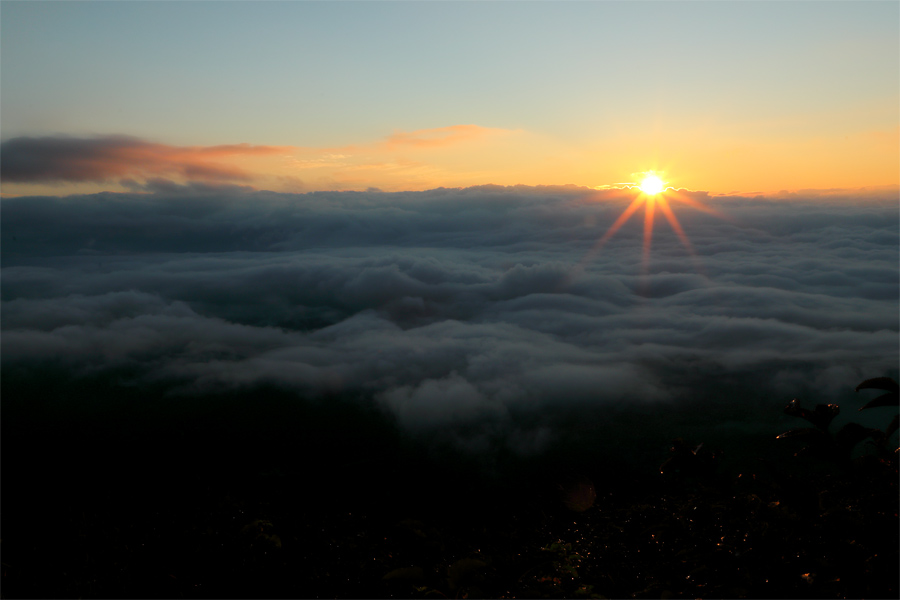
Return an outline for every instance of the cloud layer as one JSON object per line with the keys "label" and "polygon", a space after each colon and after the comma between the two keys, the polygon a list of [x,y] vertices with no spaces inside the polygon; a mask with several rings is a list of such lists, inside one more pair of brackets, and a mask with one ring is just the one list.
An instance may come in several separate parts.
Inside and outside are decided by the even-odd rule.
{"label": "cloud layer", "polygon": [[31,369],[52,365],[79,379],[115,372],[127,385],[158,384],[180,398],[271,383],[312,399],[340,394],[378,405],[409,432],[451,439],[472,450],[501,443],[518,452],[534,452],[560,435],[552,415],[588,411],[711,410],[715,418],[701,427],[754,429],[749,415],[761,405],[774,412],[794,395],[816,402],[845,400],[862,378],[898,372],[898,210],[895,200],[718,198],[683,191],[685,197],[727,214],[726,220],[683,204],[673,206],[697,254],[693,257],[658,214],[648,272],[642,273],[643,221],[636,215],[594,255],[590,251],[629,202],[628,191],[490,186],[411,193],[321,193],[290,195],[225,188],[169,186],[150,194],[106,194],[61,198],[32,197],[2,200],[2,359],[4,368]]}

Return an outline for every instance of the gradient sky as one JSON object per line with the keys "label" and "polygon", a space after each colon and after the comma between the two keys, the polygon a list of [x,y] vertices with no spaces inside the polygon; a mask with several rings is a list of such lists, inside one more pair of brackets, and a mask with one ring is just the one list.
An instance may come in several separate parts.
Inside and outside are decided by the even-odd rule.
{"label": "gradient sky", "polygon": [[134,189],[152,179],[216,181],[281,191],[346,190],[409,190],[489,184],[606,186],[634,181],[637,173],[657,169],[671,185],[715,193],[896,186],[900,177],[900,7],[897,2],[622,2],[561,3],[309,2],[2,2],[0,93],[4,160],[3,191],[6,196]]}

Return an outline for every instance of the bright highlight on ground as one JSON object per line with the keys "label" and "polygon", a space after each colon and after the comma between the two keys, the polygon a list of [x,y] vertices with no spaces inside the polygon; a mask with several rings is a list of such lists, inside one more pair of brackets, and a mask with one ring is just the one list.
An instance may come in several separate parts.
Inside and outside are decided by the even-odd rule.
{"label": "bright highlight on ground", "polygon": [[639,187],[646,195],[654,195],[660,193],[664,188],[664,182],[658,177],[654,175],[649,175],[643,179]]}

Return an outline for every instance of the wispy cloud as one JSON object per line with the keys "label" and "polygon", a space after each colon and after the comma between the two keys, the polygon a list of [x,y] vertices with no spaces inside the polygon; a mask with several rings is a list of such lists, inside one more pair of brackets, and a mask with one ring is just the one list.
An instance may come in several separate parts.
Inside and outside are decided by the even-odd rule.
{"label": "wispy cloud", "polygon": [[[522,131],[467,124],[409,131],[396,131],[389,135],[371,142],[335,147],[296,147],[283,163],[283,168],[289,171],[303,171],[305,180],[314,181],[312,187],[320,189],[365,189],[373,185],[397,191],[442,186],[456,186],[482,182],[497,175],[474,174],[455,164],[447,164],[447,152],[465,152],[468,158],[485,152],[494,156],[503,152],[490,152],[491,145],[509,135],[523,133]],[[474,161],[481,166],[483,161]]]}
{"label": "wispy cloud", "polygon": [[385,144],[389,149],[396,149],[406,147],[428,148],[445,146],[507,132],[510,130],[482,127],[477,125],[469,124],[427,129],[422,129],[409,132],[396,132],[388,137]]}

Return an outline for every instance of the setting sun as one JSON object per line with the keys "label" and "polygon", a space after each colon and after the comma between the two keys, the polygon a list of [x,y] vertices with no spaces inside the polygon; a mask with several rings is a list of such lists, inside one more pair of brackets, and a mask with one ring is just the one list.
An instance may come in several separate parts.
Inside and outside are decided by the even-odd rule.
{"label": "setting sun", "polygon": [[654,195],[660,193],[664,188],[664,182],[658,177],[654,175],[648,175],[641,181],[640,188],[646,195]]}

